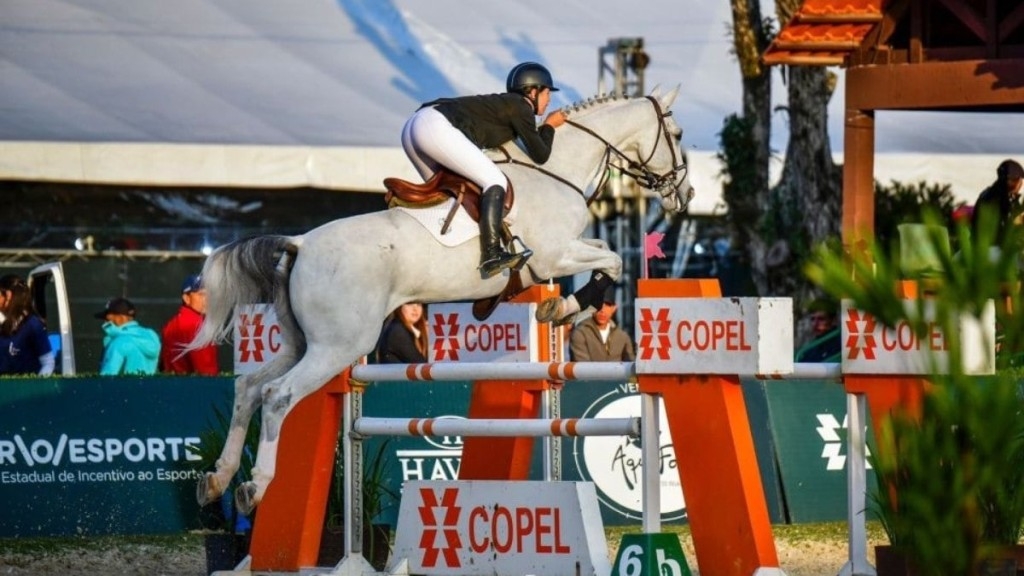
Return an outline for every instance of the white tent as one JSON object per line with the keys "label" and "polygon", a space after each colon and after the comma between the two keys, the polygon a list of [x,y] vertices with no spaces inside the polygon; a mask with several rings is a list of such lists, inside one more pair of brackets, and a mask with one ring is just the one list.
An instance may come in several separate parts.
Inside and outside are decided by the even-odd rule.
{"label": "white tent", "polygon": [[[730,8],[725,0],[615,2],[610,0],[463,2],[456,0],[180,0],[1,0],[0,5],[0,179],[114,183],[264,187],[314,186],[335,189],[378,191],[385,176],[416,177],[397,144],[402,122],[421,102],[440,96],[502,90],[507,69],[520,60],[536,60],[550,66],[562,90],[555,106],[597,93],[600,48],[612,38],[642,37],[652,62],[645,72],[647,87],[681,85],[682,93],[673,110],[685,131],[698,198],[693,211],[710,214],[720,202],[719,166],[714,156],[723,119],[740,108],[739,70],[730,53]],[[997,162],[1020,151],[1015,134],[1023,124],[1020,115],[994,115],[883,113],[878,116],[876,177],[881,180],[948,182],[967,201],[992,180]],[[837,153],[842,145],[842,81],[830,109],[830,131]],[[779,112],[774,130],[776,150],[784,150],[786,117]],[[781,105],[785,96],[780,84],[775,95]]]}

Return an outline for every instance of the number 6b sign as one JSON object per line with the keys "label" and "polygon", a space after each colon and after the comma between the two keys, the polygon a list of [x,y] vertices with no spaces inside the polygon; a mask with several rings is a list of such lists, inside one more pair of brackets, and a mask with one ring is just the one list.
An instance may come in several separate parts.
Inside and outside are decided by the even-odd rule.
{"label": "number 6b sign", "polygon": [[612,576],[693,576],[688,566],[677,535],[669,533],[653,533],[649,534],[624,534],[613,568]]}

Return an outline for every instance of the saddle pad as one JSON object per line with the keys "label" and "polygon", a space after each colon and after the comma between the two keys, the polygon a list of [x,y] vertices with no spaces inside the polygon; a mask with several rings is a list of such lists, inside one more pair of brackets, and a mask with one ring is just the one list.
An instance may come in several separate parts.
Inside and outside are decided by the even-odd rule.
{"label": "saddle pad", "polygon": [[[391,209],[401,211],[407,214],[419,223],[442,245],[452,247],[462,244],[479,236],[479,225],[469,217],[462,207],[458,209],[447,232],[442,235],[441,230],[447,216],[455,202],[455,198],[449,198],[446,202],[427,208],[419,208],[413,209],[402,207],[396,207]],[[518,211],[516,203],[504,220],[510,225],[514,222],[514,218]]]}

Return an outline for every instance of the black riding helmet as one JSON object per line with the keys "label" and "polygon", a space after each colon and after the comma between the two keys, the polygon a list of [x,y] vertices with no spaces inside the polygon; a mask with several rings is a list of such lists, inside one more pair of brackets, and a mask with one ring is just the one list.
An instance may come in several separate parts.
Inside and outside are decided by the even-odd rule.
{"label": "black riding helmet", "polygon": [[535,97],[528,96],[529,90],[533,88],[541,89],[546,88],[552,91],[560,90],[553,86],[553,79],[546,67],[535,62],[524,62],[515,66],[510,72],[507,78],[506,85],[507,92],[521,94],[531,102],[535,115],[538,111],[538,104]]}
{"label": "black riding helmet", "polygon": [[553,81],[552,76],[546,67],[536,62],[524,62],[515,66],[510,72],[507,78],[506,87],[507,92],[513,92],[525,95],[530,88],[547,88],[552,91],[558,91],[559,89],[553,86]]}

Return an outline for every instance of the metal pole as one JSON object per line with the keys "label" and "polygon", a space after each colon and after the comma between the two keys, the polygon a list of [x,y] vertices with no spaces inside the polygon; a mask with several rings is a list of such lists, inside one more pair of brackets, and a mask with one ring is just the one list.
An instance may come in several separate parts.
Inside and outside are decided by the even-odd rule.
{"label": "metal pole", "polygon": [[660,532],[660,515],[661,511],[660,496],[660,473],[659,468],[660,456],[659,452],[660,433],[659,395],[641,393],[641,421],[642,481],[643,490],[642,497],[642,516],[643,534],[654,534]]}
{"label": "metal pole", "polygon": [[876,576],[876,571],[867,560],[866,518],[865,514],[866,502],[866,436],[865,432],[866,398],[865,394],[847,394],[847,447],[848,513],[848,543],[849,559],[839,572],[839,576]]}

